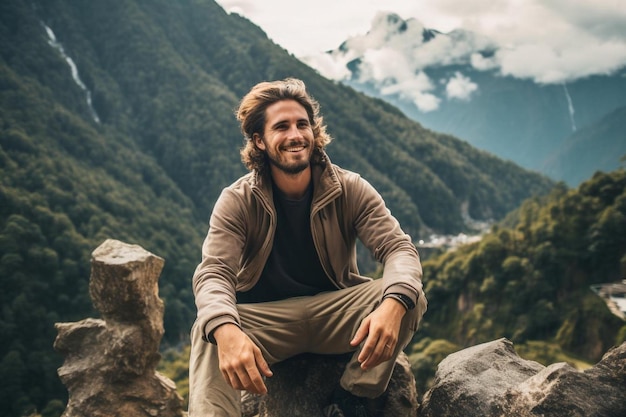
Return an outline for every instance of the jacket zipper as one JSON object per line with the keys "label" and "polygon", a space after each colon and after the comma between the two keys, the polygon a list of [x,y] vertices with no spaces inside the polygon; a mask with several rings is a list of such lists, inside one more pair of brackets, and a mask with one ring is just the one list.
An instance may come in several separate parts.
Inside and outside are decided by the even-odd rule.
{"label": "jacket zipper", "polygon": [[[269,257],[270,249],[270,242],[273,242],[273,240],[276,228],[276,216],[275,212],[269,204],[263,193],[256,187],[252,189],[252,190],[261,203],[264,209],[270,217],[270,226],[269,233],[266,238],[261,248],[261,252],[263,256],[263,262],[259,263],[259,265],[265,265]],[[253,286],[257,283],[262,271],[262,267],[261,270],[256,270],[253,275],[254,279]]]}
{"label": "jacket zipper", "polygon": [[[340,192],[339,190],[335,189],[325,195],[312,209],[311,212],[310,223],[311,231],[315,248],[322,267],[327,277],[336,288],[341,289],[338,285],[336,281],[332,279],[332,275],[328,272],[329,270],[326,264],[330,262],[330,260],[321,255],[318,233],[317,235],[314,220],[314,219],[318,212],[322,218],[324,216],[322,209],[335,198]],[[329,267],[332,271],[332,266]]]}

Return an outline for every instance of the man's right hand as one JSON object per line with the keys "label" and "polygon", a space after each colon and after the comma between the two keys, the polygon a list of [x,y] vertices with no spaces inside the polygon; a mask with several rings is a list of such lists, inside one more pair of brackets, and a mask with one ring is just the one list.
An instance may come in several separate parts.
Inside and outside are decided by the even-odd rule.
{"label": "man's right hand", "polygon": [[261,376],[270,377],[273,375],[259,348],[254,343],[238,326],[229,323],[219,326],[213,333],[218,348],[219,364],[220,370],[227,383],[237,390],[245,390],[255,394],[267,394],[267,389]]}

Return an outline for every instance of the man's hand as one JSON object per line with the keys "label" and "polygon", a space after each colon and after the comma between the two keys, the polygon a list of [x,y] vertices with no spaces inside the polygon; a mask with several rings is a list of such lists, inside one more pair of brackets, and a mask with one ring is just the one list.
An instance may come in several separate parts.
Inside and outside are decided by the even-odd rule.
{"label": "man's hand", "polygon": [[365,341],[357,360],[361,363],[361,368],[365,370],[370,369],[392,358],[398,339],[401,321],[406,311],[405,307],[398,301],[392,298],[388,298],[382,301],[380,306],[366,317],[362,322],[353,339],[350,343],[354,347]]}
{"label": "man's hand", "polygon": [[227,383],[237,390],[245,390],[255,394],[267,394],[267,389],[261,376],[270,377],[273,375],[259,348],[254,343],[239,327],[233,324],[225,324],[220,326],[214,331],[213,335],[217,343],[220,370]]}

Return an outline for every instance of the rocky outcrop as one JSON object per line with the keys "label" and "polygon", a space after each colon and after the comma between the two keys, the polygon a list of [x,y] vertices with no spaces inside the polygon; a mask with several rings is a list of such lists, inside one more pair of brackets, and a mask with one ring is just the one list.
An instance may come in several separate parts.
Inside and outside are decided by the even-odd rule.
{"label": "rocky outcrop", "polygon": [[[281,363],[273,365],[274,376],[266,381],[269,394],[265,396],[244,395],[242,411],[243,417],[265,417],[288,416],[319,417],[344,417],[341,412],[328,406],[333,390],[337,385],[350,355],[326,356],[305,354],[295,357]],[[401,354],[396,363],[389,386],[381,401],[383,411],[377,416],[412,417],[417,416],[418,402],[415,381],[406,355]]]}
{"label": "rocky outcrop", "polygon": [[535,362],[524,360],[517,355],[511,342],[505,338],[465,349],[450,355],[440,363],[433,386],[425,395],[418,416],[423,417],[491,417],[515,416],[520,417],[613,417],[626,416],[626,343],[609,351],[597,365],[582,372],[562,362],[545,367]]}
{"label": "rocky outcrop", "polygon": [[74,323],[60,323],[56,325],[58,335],[53,346],[66,358],[58,373],[69,392],[69,400],[63,417],[98,417],[102,416],[147,417],[176,417],[184,415],[182,398],[177,394],[175,384],[155,370],[160,358],[158,350],[163,333],[163,303],[158,296],[158,280],[165,261],[135,245],[130,245],[114,240],[107,240],[92,253],[90,288],[90,294],[94,305],[101,314],[103,319],[87,319]]}
{"label": "rocky outcrop", "polygon": [[[143,417],[181,417],[186,415],[182,408],[183,401],[176,392],[174,383],[155,371],[160,356],[158,350],[163,333],[163,304],[158,295],[158,278],[165,261],[139,247],[108,239],[93,252],[90,292],[94,305],[102,315],[102,319],[88,319],[75,323],[59,323],[55,348],[66,357],[58,375],[69,390],[69,401],[63,417],[102,417],[106,416]],[[384,417],[590,417],[626,417],[626,343],[609,351],[596,366],[581,372],[564,363],[545,366],[518,357],[510,340],[501,339],[465,349],[450,355],[440,363],[433,386],[425,395],[420,407],[413,375],[406,355],[400,355],[384,400]],[[274,375],[266,381],[269,393],[265,396],[246,395],[242,397],[243,417],[303,416],[308,417],[343,417],[339,411],[328,408],[328,402],[350,355],[329,356],[301,355],[272,366]]]}

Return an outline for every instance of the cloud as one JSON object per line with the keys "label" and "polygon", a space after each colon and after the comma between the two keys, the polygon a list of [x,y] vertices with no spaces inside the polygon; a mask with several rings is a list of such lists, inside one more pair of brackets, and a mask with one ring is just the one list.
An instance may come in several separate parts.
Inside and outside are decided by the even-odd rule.
{"label": "cloud", "polygon": [[472,65],[479,70],[499,68],[502,74],[520,78],[531,79],[539,83],[561,83],[596,74],[608,74],[626,66],[626,8],[621,0],[526,0],[521,3],[517,0],[468,0],[462,3],[456,0],[439,0],[432,3],[439,13],[454,17],[464,29],[488,37],[498,46],[498,54],[488,59],[477,56],[472,57]]}
{"label": "cloud", "polygon": [[346,62],[338,60],[328,54],[325,53],[321,54],[316,54],[303,58],[303,61],[307,63],[311,67],[317,70],[324,77],[334,80],[346,80],[350,78],[351,74],[346,64]]}
{"label": "cloud", "polygon": [[[601,44],[596,44],[592,47],[583,43],[577,46],[571,45],[556,49],[549,45],[538,43],[521,45],[511,50],[505,49],[498,51],[495,58],[502,74],[520,78],[526,78],[531,79],[538,83],[547,84],[561,83],[575,80],[582,77],[600,74],[609,74],[622,67],[626,61],[626,44],[608,42]],[[585,54],[581,54],[581,50],[585,50]]]}
{"label": "cloud", "polygon": [[413,95],[413,101],[417,108],[424,113],[436,110],[438,109],[441,99],[432,94],[428,93],[421,92],[417,92],[417,93]]}
{"label": "cloud", "polygon": [[483,56],[481,53],[473,53],[470,57],[470,62],[472,67],[480,71],[485,71],[495,69],[499,66],[494,56],[488,57]]}
{"label": "cloud", "polygon": [[[361,0],[356,7],[353,2],[334,0],[295,3],[287,0],[265,0],[261,3],[254,0],[216,0],[227,10],[236,11],[257,24],[276,42],[331,79],[342,79],[349,76],[344,65],[356,58],[361,58],[361,69],[384,79],[405,82],[404,75],[414,75],[430,65],[451,64],[471,64],[477,71],[495,70],[509,76],[533,80],[539,83],[562,83],[595,74],[608,74],[626,66],[626,10],[623,0],[423,0],[416,2],[401,0],[385,0],[384,7],[408,21],[404,32],[393,33],[394,25],[403,25],[401,20],[384,21],[379,0]],[[424,44],[420,35],[425,26],[446,33]],[[345,40],[352,50],[350,55],[333,54],[330,59],[322,53],[337,48]],[[407,69],[374,69],[374,65],[398,66],[402,63]],[[485,48],[497,52],[487,57],[476,52]],[[434,90],[421,90],[427,95]],[[395,56],[389,50],[398,52]]]}
{"label": "cloud", "polygon": [[428,75],[421,71],[410,77],[403,77],[399,79],[394,79],[391,83],[389,78],[383,87],[379,88],[382,95],[395,96],[413,102],[420,111],[425,112],[433,111],[438,109],[441,99],[431,92],[435,87]]}
{"label": "cloud", "polygon": [[450,99],[456,99],[464,101],[468,101],[470,98],[472,93],[476,91],[478,87],[470,78],[465,76],[459,72],[456,72],[454,76],[447,82],[446,87],[446,96]]}
{"label": "cloud", "polygon": [[[423,112],[436,110],[442,100],[435,93],[435,85],[424,71],[427,68],[440,65],[471,64],[474,51],[495,48],[495,44],[485,37],[461,30],[456,30],[448,34],[438,34],[427,41],[423,38],[426,30],[422,23],[416,19],[405,20],[394,14],[387,12],[380,12],[373,20],[371,29],[367,33],[353,36],[346,40],[342,47],[326,54],[307,57],[302,59],[326,77],[338,80],[351,79],[354,75],[347,70],[347,66],[358,62],[358,80],[363,83],[375,83],[382,95],[394,95],[414,103]],[[449,99],[467,100],[477,88],[476,84],[460,73],[456,73],[453,78],[447,81],[446,94]]]}

